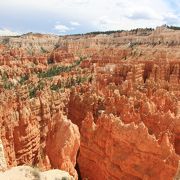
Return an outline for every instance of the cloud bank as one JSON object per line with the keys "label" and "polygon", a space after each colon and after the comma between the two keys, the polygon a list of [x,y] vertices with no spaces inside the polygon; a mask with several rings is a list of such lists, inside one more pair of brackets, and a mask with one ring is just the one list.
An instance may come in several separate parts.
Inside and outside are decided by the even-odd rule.
{"label": "cloud bank", "polygon": [[87,0],[39,0],[7,0],[5,1],[0,1],[0,28],[9,27],[15,31],[20,32],[26,32],[31,31],[52,33],[61,34],[84,33],[90,31],[126,29],[132,29],[142,27],[155,27],[164,24],[175,25],[180,26],[180,0],[135,0],[137,1],[131,0]]}
{"label": "cloud bank", "polygon": [[2,29],[0,29],[0,36],[15,36],[20,35],[20,33],[11,31],[11,30],[4,28]]}

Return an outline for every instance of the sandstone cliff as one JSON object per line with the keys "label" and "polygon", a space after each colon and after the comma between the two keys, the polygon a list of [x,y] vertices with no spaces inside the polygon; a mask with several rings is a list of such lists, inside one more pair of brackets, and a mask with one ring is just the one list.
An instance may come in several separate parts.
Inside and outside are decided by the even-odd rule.
{"label": "sandstone cliff", "polygon": [[160,144],[154,136],[149,134],[146,126],[142,123],[136,125],[133,123],[128,124],[124,124],[119,118],[112,115],[105,115],[100,116],[95,124],[93,120],[92,114],[88,114],[83,123],[81,131],[81,148],[80,155],[78,159],[83,177],[90,179],[127,179],[131,180],[134,179],[141,180],[139,179],[153,180],[157,179],[162,180],[166,179],[171,180],[176,172],[178,164],[178,157],[175,152],[172,146],[169,142],[168,136],[165,133]]}
{"label": "sandstone cliff", "polygon": [[71,174],[77,179],[77,174],[74,168],[76,161],[76,157],[77,151],[79,147],[80,141],[80,137],[78,127],[75,125],[62,114],[61,109],[63,105],[62,102],[63,97],[61,98],[56,94],[55,94],[49,98],[45,96],[30,100],[23,101],[19,99],[18,101],[16,97],[12,97],[1,105],[1,139],[2,139],[5,151],[6,162],[8,166],[13,166],[26,164],[27,165],[32,165],[37,166],[43,169],[56,168],[62,169],[67,171]]}

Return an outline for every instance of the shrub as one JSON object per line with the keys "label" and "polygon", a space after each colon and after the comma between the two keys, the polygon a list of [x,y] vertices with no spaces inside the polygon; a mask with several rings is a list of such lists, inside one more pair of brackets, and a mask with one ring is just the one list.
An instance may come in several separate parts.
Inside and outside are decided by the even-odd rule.
{"label": "shrub", "polygon": [[64,177],[62,177],[61,180],[68,180],[70,178]]}
{"label": "shrub", "polygon": [[45,86],[45,83],[43,81],[39,81],[37,87],[38,90],[43,90]]}
{"label": "shrub", "polygon": [[8,38],[4,38],[2,42],[2,44],[6,44],[5,45],[9,43],[10,39],[11,38],[6,37]]}
{"label": "shrub", "polygon": [[41,52],[43,53],[47,53],[48,51],[42,47],[41,48]]}
{"label": "shrub", "polygon": [[8,80],[8,76],[6,72],[5,71],[2,75],[3,87],[5,89],[12,89],[13,85],[13,83],[9,81]]}
{"label": "shrub", "polygon": [[2,79],[3,81],[7,81],[8,80],[8,76],[6,72],[5,71],[2,75]]}
{"label": "shrub", "polygon": [[69,66],[54,66],[49,69],[46,71],[39,73],[38,76],[40,78],[52,77],[58,75],[63,72],[69,72],[74,68],[80,64],[84,59],[83,57],[80,57],[80,59],[76,61],[72,64]]}
{"label": "shrub", "polygon": [[30,56],[34,55],[34,53],[32,49],[28,48],[27,51],[27,52]]}
{"label": "shrub", "polygon": [[5,81],[3,85],[4,89],[10,89],[8,90],[12,89],[13,85],[11,82],[7,81]]}
{"label": "shrub", "polygon": [[36,180],[40,180],[40,176],[39,169],[36,167],[35,166],[32,172],[31,172],[34,177]]}
{"label": "shrub", "polygon": [[91,83],[93,79],[92,74],[89,78],[89,82]]}
{"label": "shrub", "polygon": [[19,81],[19,82],[21,85],[26,81],[29,79],[29,75],[25,75],[21,77]]}
{"label": "shrub", "polygon": [[50,89],[55,91],[59,90],[60,87],[58,85],[52,84],[54,85],[51,85]]}
{"label": "shrub", "polygon": [[29,89],[29,97],[32,98],[36,97],[37,88],[36,87],[32,87],[34,88]]}
{"label": "shrub", "polygon": [[180,30],[180,27],[176,26],[167,26],[167,28],[175,30]]}
{"label": "shrub", "polygon": [[55,45],[55,49],[57,49],[61,46],[58,44],[57,44]]}
{"label": "shrub", "polygon": [[50,58],[52,57],[48,58],[47,63],[49,64],[53,64],[54,62],[52,58]]}

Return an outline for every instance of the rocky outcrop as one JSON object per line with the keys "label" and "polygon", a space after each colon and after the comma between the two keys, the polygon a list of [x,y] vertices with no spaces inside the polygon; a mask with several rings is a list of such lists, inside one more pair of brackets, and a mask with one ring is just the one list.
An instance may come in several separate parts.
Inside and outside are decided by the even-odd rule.
{"label": "rocky outcrop", "polygon": [[68,49],[66,48],[57,48],[59,49],[55,49],[51,54],[49,58],[50,63],[56,63],[60,62],[64,64],[71,62],[71,64],[74,60],[74,55],[72,53],[68,53]]}
{"label": "rocky outcrop", "polygon": [[63,180],[65,179],[70,180],[74,180],[74,178],[67,173],[67,172],[59,170],[56,169],[43,172],[42,173],[39,169],[26,166],[16,166],[18,167],[11,168],[11,169],[6,171],[2,173],[0,173],[0,179],[17,180],[58,180],[56,179]]}
{"label": "rocky outcrop", "polygon": [[153,29],[137,29],[129,31],[124,31],[116,33],[104,34],[97,34],[99,35],[91,34],[83,35],[61,36],[61,37],[54,35],[38,34],[28,33],[24,35],[15,37],[0,37],[0,42],[9,46],[13,48],[21,48],[25,49],[30,53],[35,53],[49,52],[58,47],[64,48],[64,47],[68,48],[70,52],[85,54],[85,55],[90,54],[98,50],[106,48],[115,48],[123,46],[128,47],[132,47],[135,45],[143,45],[141,44],[148,45],[157,46],[159,45],[176,46],[180,44],[180,32],[177,30],[168,29],[170,28],[164,26]]}
{"label": "rocky outcrop", "polygon": [[104,114],[100,117],[98,119],[96,123],[94,123],[92,114],[88,114],[83,122],[81,130],[81,143],[80,154],[78,160],[80,166],[81,172],[83,178],[94,179],[134,179],[141,180],[139,179],[153,180],[157,179],[162,180],[166,179],[168,180],[172,180],[177,171],[178,163],[178,156],[176,155],[172,145],[170,143],[167,135],[165,133],[160,144],[154,136],[149,134],[146,126],[142,123],[136,125],[133,123],[128,124],[124,124],[119,118],[112,115],[106,115]]}
{"label": "rocky outcrop", "polygon": [[59,168],[67,171],[77,179],[77,175],[76,171],[74,167],[76,163],[76,155],[79,147],[80,141],[80,136],[79,131],[77,126],[71,123],[62,113],[63,104],[62,101],[65,96],[60,97],[56,92],[49,100],[48,94],[31,100],[25,100],[19,99],[18,101],[16,96],[12,97],[8,101],[1,105],[1,139],[2,139],[5,151],[5,155],[8,167],[25,164],[28,165],[35,165],[42,169]]}
{"label": "rocky outcrop", "polygon": [[100,96],[96,96],[98,95],[87,85],[88,86],[78,87],[71,91],[68,104],[68,118],[71,119],[74,124],[78,125],[79,129],[80,128],[83,120],[88,112],[92,112],[95,118],[98,114],[98,110],[101,108],[102,104],[102,100]]}
{"label": "rocky outcrop", "polygon": [[52,128],[49,132],[48,138],[46,144],[46,150],[50,161],[51,167],[60,169],[68,171],[69,173],[75,177],[75,179],[79,179],[75,169],[74,168],[76,164],[76,155],[80,145],[80,136],[79,131],[77,126],[71,123],[71,121],[66,119],[67,118],[58,117],[59,115],[53,118],[60,122],[56,122]]}
{"label": "rocky outcrop", "polygon": [[45,52],[49,52],[53,50],[56,46],[59,40],[59,37],[54,35],[48,35],[28,33],[21,36],[13,37],[1,37],[0,40],[1,43],[6,45],[9,47],[16,48],[20,48],[24,49],[30,54],[34,53],[33,54]]}

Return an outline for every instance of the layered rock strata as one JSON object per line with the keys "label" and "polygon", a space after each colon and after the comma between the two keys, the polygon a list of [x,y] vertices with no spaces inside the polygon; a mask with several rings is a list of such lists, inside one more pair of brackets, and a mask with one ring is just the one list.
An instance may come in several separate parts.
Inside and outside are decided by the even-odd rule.
{"label": "layered rock strata", "polygon": [[167,134],[164,134],[160,143],[159,144],[157,140],[154,135],[150,135],[146,126],[142,123],[136,125],[133,123],[128,124],[124,124],[119,118],[112,115],[108,115],[104,114],[99,117],[95,124],[94,123],[92,114],[88,114],[83,123],[81,130],[81,148],[80,155],[78,159],[83,177],[90,179],[125,179],[129,180],[134,179],[140,180],[141,179],[153,180],[157,179],[162,180],[166,179],[169,180],[173,179],[175,173],[176,173],[178,165],[178,157],[169,141]]}
{"label": "layered rock strata", "polygon": [[[180,56],[179,49],[180,31],[170,29],[164,26],[154,29],[140,29],[107,34],[93,34],[69,36],[59,36],[36,34],[31,33],[17,37],[0,37],[0,129],[0,140],[0,167],[3,171],[13,166],[26,165],[35,166],[44,171],[54,168],[65,170],[77,180],[78,176],[75,166],[80,168],[79,177],[91,179],[132,179],[143,180],[168,179],[179,178],[178,162],[180,158]],[[76,163],[77,155],[79,161]]]}
{"label": "layered rock strata", "polygon": [[77,175],[76,171],[74,167],[76,163],[76,155],[79,148],[80,140],[80,136],[79,131],[77,126],[73,124],[62,114],[63,102],[63,95],[62,98],[57,94],[55,94],[50,97],[42,96],[42,95],[38,98],[31,100],[22,101],[15,96],[10,99],[8,97],[8,101],[1,104],[1,139],[2,139],[5,151],[6,162],[9,167],[23,164],[37,166],[43,169],[57,168],[68,171],[72,175],[77,179]]}

